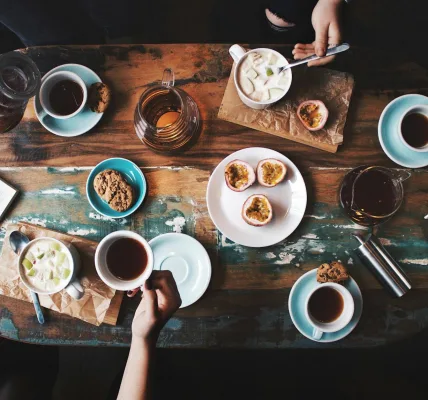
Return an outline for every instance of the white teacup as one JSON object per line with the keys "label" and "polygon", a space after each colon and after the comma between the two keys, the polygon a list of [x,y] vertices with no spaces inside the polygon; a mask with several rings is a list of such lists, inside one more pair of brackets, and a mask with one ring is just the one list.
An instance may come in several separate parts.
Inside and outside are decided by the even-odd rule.
{"label": "white teacup", "polygon": [[274,50],[265,48],[260,48],[247,51],[239,45],[236,44],[230,47],[229,52],[236,64],[234,72],[234,81],[236,89],[241,100],[244,104],[251,108],[256,109],[264,109],[268,107],[268,106],[277,102],[283,98],[289,90],[291,85],[292,80],[292,76],[291,69],[286,72],[290,74],[290,78],[287,87],[283,88],[284,92],[281,96],[270,100],[264,101],[256,101],[246,96],[241,89],[239,83],[238,75],[240,67],[242,63],[246,58],[250,54],[256,52],[270,52],[275,54],[277,58],[281,61],[281,65],[287,65],[289,64],[286,58],[281,54]]}
{"label": "white teacup", "polygon": [[[122,230],[114,232],[108,235],[101,241],[97,247],[95,255],[95,265],[98,274],[105,284],[114,289],[124,291],[132,291],[136,288],[143,286],[144,282],[149,278],[153,270],[154,260],[152,249],[146,240],[138,234],[134,232]],[[134,239],[143,245],[147,255],[147,264],[142,274],[133,280],[123,280],[118,278],[111,273],[107,265],[107,253],[110,246],[117,240],[124,238],[129,238]],[[123,262],[126,268],[126,255],[124,255]]]}
{"label": "white teacup", "polygon": [[[335,283],[328,282],[316,286],[308,295],[305,306],[305,313],[306,317],[313,327],[313,331],[312,336],[314,340],[320,340],[324,332],[330,332],[328,333],[336,332],[344,328],[352,319],[354,312],[354,301],[350,292],[342,285]],[[333,321],[325,323],[319,321],[311,315],[309,308],[309,301],[314,293],[318,290],[329,287],[337,291],[342,296],[343,302],[343,308],[341,314]]]}
{"label": "white teacup", "polygon": [[404,145],[408,148],[414,151],[419,152],[428,152],[428,142],[425,146],[421,147],[414,147],[409,144],[404,138],[402,131],[402,125],[404,118],[411,114],[420,114],[425,115],[426,118],[428,118],[428,106],[426,105],[417,105],[409,108],[402,116],[399,121],[398,128],[398,133],[401,140]]}
{"label": "white teacup", "polygon": [[[61,290],[65,289],[70,296],[76,299],[82,298],[84,294],[84,290],[76,276],[80,269],[81,265],[80,255],[74,246],[70,243],[65,243],[56,239],[47,237],[40,237],[29,242],[21,252],[18,261],[18,269],[22,281],[27,288],[36,293],[43,295],[49,295],[60,292]],[[69,262],[69,268],[71,272],[67,279],[65,280],[57,287],[53,291],[41,290],[33,286],[27,278],[22,265],[23,260],[27,252],[28,248],[38,241],[47,240],[58,243],[62,245],[61,250],[65,252]]]}
{"label": "white teacup", "polygon": [[[40,88],[39,96],[41,105],[45,112],[51,116],[58,119],[65,119],[70,118],[76,115],[81,112],[85,105],[87,101],[87,89],[85,84],[81,78],[75,73],[68,71],[59,71],[52,74],[45,78]],[[65,80],[70,80],[76,83],[81,87],[83,94],[83,98],[82,103],[76,111],[72,113],[67,115],[63,115],[56,113],[50,101],[50,93],[54,85],[59,82]]]}

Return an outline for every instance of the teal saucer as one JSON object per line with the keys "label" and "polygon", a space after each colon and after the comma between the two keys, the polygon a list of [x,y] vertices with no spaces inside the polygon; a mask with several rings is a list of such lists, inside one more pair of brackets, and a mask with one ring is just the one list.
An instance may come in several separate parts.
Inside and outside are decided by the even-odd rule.
{"label": "teal saucer", "polygon": [[317,269],[313,269],[302,276],[295,282],[290,293],[288,305],[291,318],[294,324],[301,334],[312,340],[322,343],[334,342],[340,340],[349,335],[358,323],[362,314],[363,304],[362,294],[355,280],[351,276],[344,286],[350,291],[354,301],[355,310],[354,314],[349,324],[341,330],[333,333],[324,333],[320,340],[316,340],[312,337],[313,327],[306,318],[305,313],[305,306],[307,297],[312,289],[317,286],[322,285],[316,281]]}
{"label": "teal saucer", "polygon": [[428,165],[428,152],[420,152],[414,151],[405,146],[402,142],[398,132],[398,127],[400,119],[408,108],[417,105],[428,105],[428,97],[417,94],[409,94],[397,98],[388,104],[382,113],[379,121],[378,130],[379,139],[382,147],[387,156],[396,163],[402,166],[410,168],[420,168]]}
{"label": "teal saucer", "polygon": [[[92,112],[87,105],[82,110],[82,111],[73,117],[66,119],[57,119],[45,113],[40,103],[39,94],[37,93],[34,100],[34,103],[36,115],[42,125],[49,131],[59,136],[68,137],[74,137],[86,133],[91,129],[99,122],[103,115],[103,113]],[[54,68],[44,75],[42,82],[50,75],[55,72],[62,71],[68,71],[76,73],[84,82],[88,90],[93,83],[101,82],[101,80],[95,72],[85,66],[78,64],[66,64]]]}
{"label": "teal saucer", "polygon": [[187,307],[200,299],[207,289],[210,281],[212,272],[211,263],[209,256],[202,244],[192,237],[185,234],[177,233],[168,233],[156,237],[148,243],[152,249],[154,257],[154,265],[153,270],[169,270],[173,275],[182,301],[181,308]]}
{"label": "teal saucer", "polygon": [[[92,207],[99,213],[107,217],[114,218],[123,218],[130,215],[136,211],[142,203],[146,195],[147,189],[146,179],[140,169],[135,163],[123,158],[110,158],[99,163],[89,174],[86,185],[87,198]],[[119,212],[114,210],[102,199],[98,195],[93,187],[93,183],[96,175],[100,172],[107,169],[112,169],[121,173],[132,187],[134,191],[134,203],[131,208],[123,212]]]}

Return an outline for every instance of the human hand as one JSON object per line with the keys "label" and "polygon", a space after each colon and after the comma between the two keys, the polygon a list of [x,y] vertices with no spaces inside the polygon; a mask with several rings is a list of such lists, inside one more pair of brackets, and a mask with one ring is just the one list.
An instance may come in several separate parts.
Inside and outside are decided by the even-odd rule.
{"label": "human hand", "polygon": [[145,282],[143,292],[142,299],[135,313],[132,325],[132,329],[133,337],[142,339],[147,342],[156,342],[161,329],[181,305],[181,299],[174,279],[170,271],[153,271],[150,279]]}
{"label": "human hand", "polygon": [[[319,0],[312,13],[312,24],[316,34],[314,43],[308,44],[296,44],[293,53],[294,57],[296,60],[304,58],[313,54],[317,54],[319,56],[325,56],[325,54],[329,45],[336,45],[341,43],[340,21],[339,20],[340,12],[340,7],[343,0]],[[331,62],[336,56],[331,56],[309,62],[307,66],[320,66]]]}

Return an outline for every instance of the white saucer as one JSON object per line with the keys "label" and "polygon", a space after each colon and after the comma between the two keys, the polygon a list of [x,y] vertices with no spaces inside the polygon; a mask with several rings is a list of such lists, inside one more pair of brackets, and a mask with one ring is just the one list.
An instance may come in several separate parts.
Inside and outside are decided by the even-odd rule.
{"label": "white saucer", "polygon": [[167,233],[152,239],[149,243],[152,249],[154,256],[154,270],[170,270],[176,282],[182,301],[181,308],[187,307],[197,301],[205,292],[208,287],[211,277],[211,263],[208,254],[202,244],[192,237],[181,233]]}
{"label": "white saucer", "polygon": [[[209,180],[206,197],[209,214],[217,228],[229,239],[239,244],[250,247],[264,247],[276,244],[289,236],[299,225],[304,215],[307,201],[307,195],[305,183],[300,172],[293,162],[280,153],[270,149],[256,147],[240,150],[228,156],[216,167]],[[228,188],[225,182],[224,173],[225,166],[232,160],[239,159],[247,162],[255,169],[259,161],[267,158],[275,158],[285,163],[287,170],[285,181],[272,188],[263,187],[256,182],[246,190],[242,192],[235,192]],[[273,207],[273,219],[268,225],[260,227],[248,225],[243,219],[241,215],[243,204],[248,197],[255,194],[263,194],[267,196]]]}

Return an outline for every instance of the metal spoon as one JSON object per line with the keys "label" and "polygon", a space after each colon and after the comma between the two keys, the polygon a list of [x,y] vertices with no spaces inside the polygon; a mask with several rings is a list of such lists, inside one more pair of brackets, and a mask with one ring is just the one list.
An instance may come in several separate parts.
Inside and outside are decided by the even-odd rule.
{"label": "metal spoon", "polygon": [[[13,251],[18,255],[20,255],[25,246],[30,242],[29,238],[19,231],[14,231],[10,233],[9,241],[10,245]],[[44,324],[44,317],[37,294],[32,291],[30,291],[37,317],[40,324]]]}
{"label": "metal spoon", "polygon": [[[307,57],[296,61],[289,64],[285,66],[279,68],[279,72],[277,73],[281,73],[282,71],[293,67],[299,65],[315,60],[323,58],[323,57],[318,56],[315,54],[312,55]],[[339,45],[331,47],[332,48],[327,49],[326,55],[324,57],[330,56],[347,50],[351,47],[348,43],[344,43]]]}

